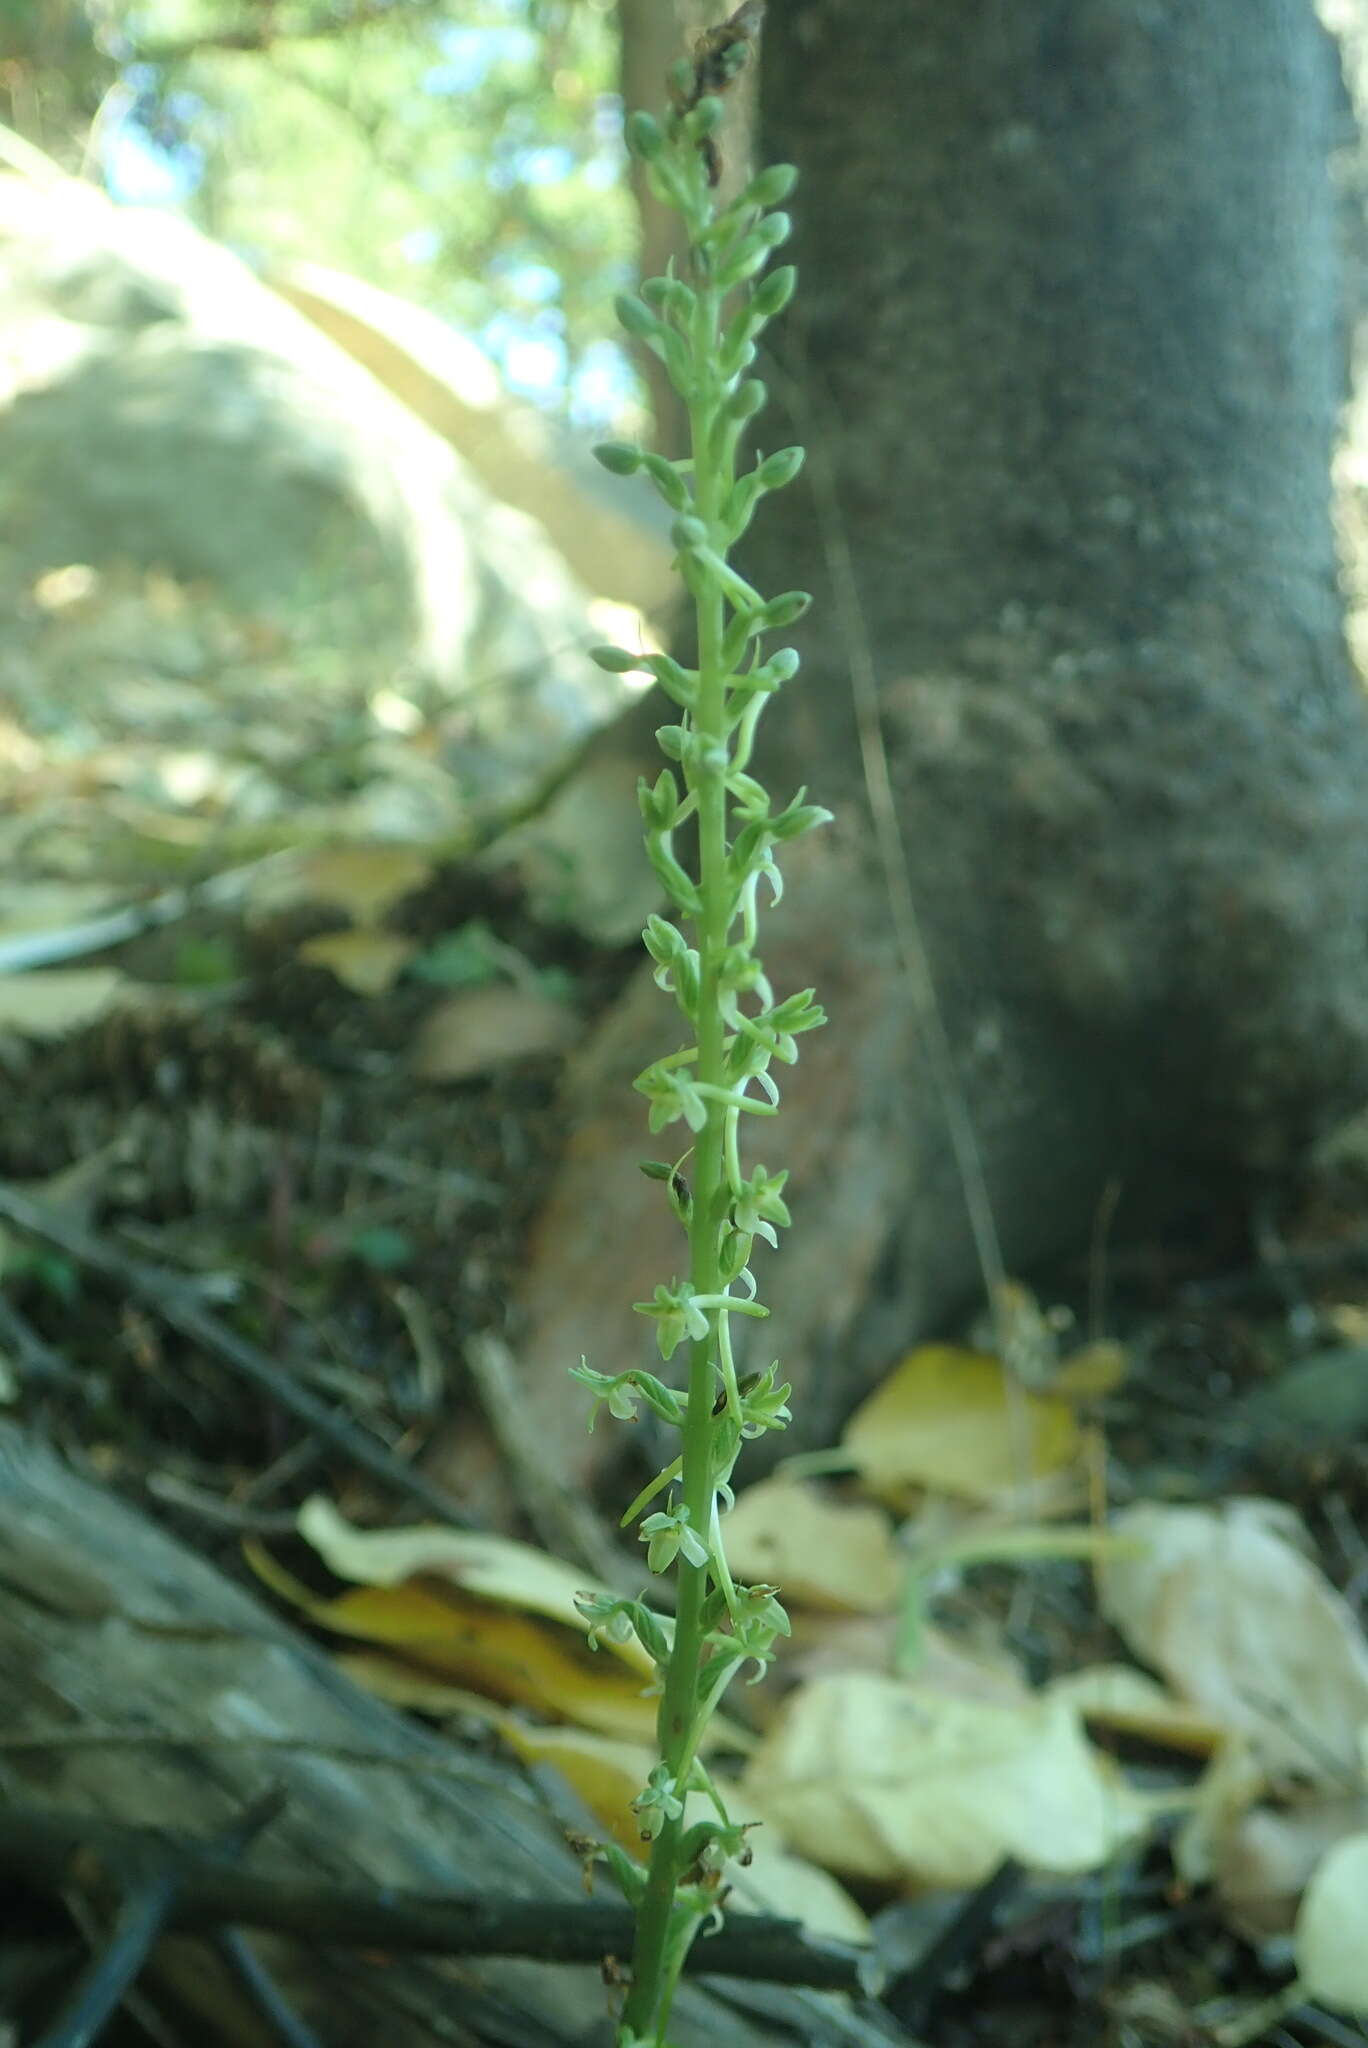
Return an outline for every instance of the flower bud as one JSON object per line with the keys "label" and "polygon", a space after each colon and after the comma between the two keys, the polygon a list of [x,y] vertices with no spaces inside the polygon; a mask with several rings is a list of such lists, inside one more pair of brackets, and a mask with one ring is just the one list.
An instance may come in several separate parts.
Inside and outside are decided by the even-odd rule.
{"label": "flower bud", "polygon": [[758,466],[757,477],[760,487],[767,492],[783,488],[796,478],[804,462],[805,450],[800,446],[792,446],[773,453]]}
{"label": "flower bud", "polygon": [[666,458],[652,451],[645,451],[641,459],[642,465],[649,475],[661,497],[672,510],[683,512],[691,502],[689,491],[676,466]]}
{"label": "flower bud", "polygon": [[791,265],[785,265],[771,272],[760,282],[751,298],[748,310],[752,322],[771,319],[783,310],[792,298],[797,282],[797,269]]}
{"label": "flower bud", "polygon": [[720,98],[710,95],[701,99],[687,116],[686,127],[691,137],[700,140],[714,134],[723,116],[723,104]]}
{"label": "flower bud", "polygon": [[659,156],[664,146],[664,136],[657,122],[646,112],[636,111],[629,115],[625,127],[625,142],[630,153],[641,160],[648,162]]}
{"label": "flower bud", "polygon": [[641,466],[643,451],[633,444],[622,442],[606,442],[595,446],[592,451],[595,458],[604,468],[612,474],[625,477],[633,475]]}
{"label": "flower bud", "polygon": [[811,605],[811,594],[799,591],[792,591],[778,595],[767,602],[755,623],[758,631],[781,630],[799,619]]}
{"label": "flower bud", "polygon": [[737,421],[744,421],[755,415],[765,405],[767,394],[764,383],[758,377],[742,381],[727,400],[725,410],[727,417]]}
{"label": "flower bud", "polygon": [[756,207],[766,210],[779,205],[790,196],[798,181],[798,174],[795,166],[780,163],[769,166],[755,177],[743,194],[739,204],[744,207]]}
{"label": "flower bud", "polygon": [[641,657],[619,647],[611,645],[598,645],[589,650],[590,659],[601,669],[609,673],[626,674],[639,670],[642,666]]}
{"label": "flower bud", "polygon": [[615,301],[615,308],[620,325],[634,338],[646,341],[654,340],[662,331],[660,320],[644,303],[641,299],[631,294],[619,294]]}

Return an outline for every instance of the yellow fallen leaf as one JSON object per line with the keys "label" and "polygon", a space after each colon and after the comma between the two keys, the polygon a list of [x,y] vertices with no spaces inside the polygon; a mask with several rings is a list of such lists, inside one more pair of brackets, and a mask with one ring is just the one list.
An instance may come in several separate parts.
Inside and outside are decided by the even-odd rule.
{"label": "yellow fallen leaf", "polygon": [[957,1889],[980,1884],[1008,1855],[1033,1869],[1078,1872],[1096,1868],[1144,1828],[1143,1809],[1119,1776],[1090,1747],[1068,1702],[1040,1697],[1017,1709],[936,1694],[906,1681],[862,1672],[819,1680],[792,1696],[746,1769],[741,1791],[775,1819],[791,1846],[841,1875],[888,1884],[914,1882]]}
{"label": "yellow fallen leaf", "polygon": [[1139,1738],[1152,1744],[1199,1756],[1211,1755],[1227,1733],[1221,1723],[1175,1696],[1147,1674],[1127,1665],[1100,1665],[1056,1679],[1045,1689],[1050,1696],[1067,1700],[1086,1722]]}
{"label": "yellow fallen leaf", "polygon": [[1368,1642],[1351,1608],[1283,1531],[1296,1523],[1276,1504],[1237,1499],[1218,1509],[1141,1504],[1118,1515],[1112,1527],[1132,1545],[1129,1553],[1110,1553],[1100,1562],[1099,1583],[1103,1611],[1138,1656],[1162,1675],[1175,1693],[1230,1730],[1244,1734],[1266,1771],[1312,1782],[1352,1781],[1358,1767],[1360,1730],[1368,1718]]}
{"label": "yellow fallen leaf", "polygon": [[912,1352],[850,1418],[842,1442],[866,1485],[879,1497],[900,1501],[911,1487],[986,1500],[1064,1470],[1078,1458],[1082,1439],[1072,1410],[1065,1400],[1032,1394],[1009,1382],[1000,1363],[988,1354],[933,1344]]}
{"label": "yellow fallen leaf", "polygon": [[[250,1565],[269,1586],[325,1629],[392,1650],[408,1664],[411,1680],[386,1660],[357,1674],[387,1699],[426,1711],[462,1711],[465,1704],[450,1689],[472,1690],[496,1701],[527,1706],[609,1736],[654,1741],[657,1715],[653,1661],[635,1637],[588,1649],[588,1626],[574,1602],[577,1592],[602,1592],[583,1573],[545,1552],[508,1539],[436,1525],[377,1531],[356,1530],[322,1496],[314,1496],[300,1511],[297,1526],[336,1576],[357,1581],[357,1589],[334,1598],[316,1598],[257,1543],[244,1545]],[[703,1748],[748,1751],[754,1744],[750,1733],[720,1713],[711,1723]]]}
{"label": "yellow fallen leaf", "polygon": [[[526,1705],[601,1732],[642,1741],[654,1738],[657,1703],[644,1695],[643,1680],[568,1636],[435,1580],[355,1589],[331,1599],[317,1599],[255,1545],[248,1554],[259,1575],[323,1629],[401,1654],[421,1684],[408,1703],[428,1707],[433,1683],[468,1688],[504,1703]],[[399,1699],[400,1674],[390,1672],[385,1697]]]}
{"label": "yellow fallen leaf", "polygon": [[418,948],[418,941],[368,923],[312,936],[298,947],[298,957],[307,964],[326,968],[351,992],[365,996],[377,996],[387,993]]}
{"label": "yellow fallen leaf", "polygon": [[534,1724],[515,1714],[507,1712],[494,1717],[493,1726],[525,1764],[551,1765],[567,1780],[608,1836],[635,1857],[643,1857],[642,1825],[630,1805],[646,1784],[658,1753],[648,1744],[614,1740],[579,1729],[558,1728]]}
{"label": "yellow fallen leaf", "polygon": [[378,921],[390,907],[424,883],[433,871],[433,857],[418,848],[394,843],[329,847],[308,854],[296,867],[296,875],[306,894],[314,900],[336,906],[347,912],[358,924]]}
{"label": "yellow fallen leaf", "polygon": [[[603,1591],[584,1572],[535,1547],[498,1536],[437,1525],[420,1525],[391,1530],[362,1531],[348,1522],[324,1496],[313,1496],[298,1510],[298,1531],[338,1578],[365,1585],[392,1588],[419,1576],[432,1575],[478,1598],[560,1622],[583,1638],[588,1628],[576,1605],[577,1594]],[[653,1675],[653,1662],[634,1637],[623,1643],[605,1641],[603,1647],[645,1678]]]}
{"label": "yellow fallen leaf", "polygon": [[743,1577],[780,1586],[786,1599],[802,1605],[849,1613],[887,1613],[897,1603],[902,1571],[889,1517],[875,1506],[834,1502],[811,1484],[779,1478],[762,1481],[746,1489],[725,1521],[726,1548],[733,1569]]}
{"label": "yellow fallen leaf", "polygon": [[1364,1938],[1364,1903],[1368,1896],[1368,1833],[1359,1833],[1330,1850],[1310,1880],[1296,1923],[1294,1948],[1297,1970],[1307,1999],[1342,2011],[1368,2015],[1368,1944]]}

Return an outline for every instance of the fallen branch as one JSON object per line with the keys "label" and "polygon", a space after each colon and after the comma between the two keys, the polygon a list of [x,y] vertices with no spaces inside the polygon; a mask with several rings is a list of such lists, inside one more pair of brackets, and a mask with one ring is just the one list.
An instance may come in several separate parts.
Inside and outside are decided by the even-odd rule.
{"label": "fallen branch", "polygon": [[[632,1917],[625,1906],[584,1901],[541,1902],[476,1895],[430,1895],[388,1888],[287,1881],[243,1871],[213,1842],[27,1807],[0,1808],[0,1871],[35,1891],[85,1895],[108,1904],[111,1893],[131,1912],[155,1890],[161,1903],[157,1928],[197,1933],[223,1926],[256,1929],[327,1945],[422,1954],[522,1957],[545,1962],[594,1964],[630,1953]],[[800,1923],[771,1916],[734,1914],[692,1953],[689,1968],[701,1973],[856,1993],[868,1992],[869,1955],[851,1946],[809,1938]]]}

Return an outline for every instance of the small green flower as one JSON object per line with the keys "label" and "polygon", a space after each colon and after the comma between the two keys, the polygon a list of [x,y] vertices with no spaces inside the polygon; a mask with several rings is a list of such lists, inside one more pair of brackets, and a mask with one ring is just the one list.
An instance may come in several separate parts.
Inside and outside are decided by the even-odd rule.
{"label": "small green flower", "polygon": [[668,1821],[679,1819],[683,1813],[683,1804],[676,1792],[675,1782],[662,1762],[653,1768],[647,1785],[631,1804],[641,1823],[643,1839],[654,1840]]}
{"label": "small green flower", "polygon": [[690,1510],[682,1503],[676,1509],[654,1513],[643,1521],[639,1530],[639,1538],[648,1544],[647,1560],[649,1571],[658,1574],[667,1571],[679,1555],[693,1567],[700,1568],[708,1562],[708,1550],[698,1534],[690,1525]]}
{"label": "small green flower", "polygon": [[589,1647],[596,1650],[601,1640],[620,1644],[630,1641],[633,1635],[632,1603],[606,1594],[583,1592],[574,1595],[574,1605],[588,1625],[587,1640]]}
{"label": "small green flower", "polygon": [[676,1281],[657,1284],[651,1301],[633,1303],[634,1311],[654,1321],[657,1326],[657,1341],[662,1357],[668,1360],[680,1343],[686,1341],[700,1341],[708,1336],[708,1319],[691,1283]]}
{"label": "small green flower", "polygon": [[792,1390],[788,1383],[777,1384],[778,1364],[777,1359],[762,1373],[752,1375],[740,1383],[742,1435],[751,1439],[770,1430],[783,1429],[791,1418],[787,1403]]}

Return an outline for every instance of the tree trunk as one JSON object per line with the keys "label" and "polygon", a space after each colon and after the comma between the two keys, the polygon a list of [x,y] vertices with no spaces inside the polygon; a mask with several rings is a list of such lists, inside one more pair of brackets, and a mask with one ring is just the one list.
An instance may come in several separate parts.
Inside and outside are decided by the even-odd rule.
{"label": "tree trunk", "polygon": [[[776,948],[781,986],[816,980],[834,1021],[802,1056],[778,1131],[793,1156],[796,1234],[765,1294],[779,1306],[757,1341],[799,1382],[798,1435],[819,1442],[874,1374],[975,1292],[980,1279],[937,1077],[907,980],[894,971],[884,886],[871,859],[850,686],[852,641],[867,634],[913,890],[1009,1268],[1085,1245],[1105,1189],[1119,1180],[1135,1214],[1174,1213],[1213,1177],[1277,1172],[1368,1084],[1368,714],[1343,644],[1329,469],[1343,374],[1329,149],[1338,88],[1333,48],[1306,0],[861,0],[796,0],[769,12],[761,70],[760,157],[795,162],[799,300],[778,339],[784,405],[761,417],[763,446],[809,442],[809,479],[761,510],[746,565],[761,589],[814,588],[802,673],[764,727],[763,770],[780,788],[804,781],[841,819],[798,889]],[[641,1337],[609,1306],[678,1260],[624,1165],[643,1149],[635,1109],[610,1095],[669,1038],[669,1016],[636,996],[570,1080],[584,1119],[537,1235],[524,1300],[538,1399],[566,1410],[556,1367],[584,1349],[602,1370],[636,1357]],[[835,577],[848,548],[856,604]]]}

